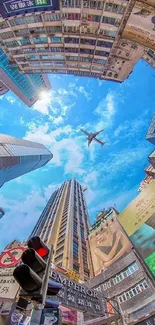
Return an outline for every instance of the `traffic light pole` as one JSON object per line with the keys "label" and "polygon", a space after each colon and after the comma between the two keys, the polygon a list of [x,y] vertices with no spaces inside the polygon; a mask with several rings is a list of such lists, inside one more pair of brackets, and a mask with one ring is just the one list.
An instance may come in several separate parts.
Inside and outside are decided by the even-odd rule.
{"label": "traffic light pole", "polygon": [[43,295],[42,304],[43,308],[42,309],[44,308],[46,299],[47,291],[48,287],[48,283],[50,272],[51,267],[50,269],[50,267],[52,259],[53,253],[53,245],[51,245],[50,254],[49,259],[48,257],[47,271],[44,277],[45,277],[44,280],[45,285],[42,289],[42,297]]}

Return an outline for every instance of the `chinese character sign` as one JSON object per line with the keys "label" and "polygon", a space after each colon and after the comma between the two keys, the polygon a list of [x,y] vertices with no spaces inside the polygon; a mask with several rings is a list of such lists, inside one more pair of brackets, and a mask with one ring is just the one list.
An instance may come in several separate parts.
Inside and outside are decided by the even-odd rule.
{"label": "chinese character sign", "polygon": [[7,276],[0,276],[0,300],[2,301],[6,301],[13,300],[16,296],[17,292],[19,288],[19,284],[17,283],[13,277],[14,276],[9,276],[5,275]]}
{"label": "chinese character sign", "polygon": [[63,275],[58,273],[56,270],[52,270],[51,273],[51,277],[54,281],[59,282],[63,284],[63,288],[59,291],[58,295],[58,299],[61,303],[63,306],[67,307],[81,311],[87,311],[90,313],[95,314],[104,315],[103,305],[102,302],[101,295],[96,291],[87,287],[87,286],[71,280]]}
{"label": "chinese character sign", "polygon": [[0,11],[3,18],[7,17],[7,16],[19,14],[37,11],[48,10],[53,10],[51,11],[59,10],[59,0],[2,0],[0,6]]}
{"label": "chinese character sign", "polygon": [[155,277],[155,262],[154,264],[155,256],[155,181],[152,181],[138,196],[117,218],[129,236],[134,246],[137,250],[141,257],[145,262],[152,273]]}

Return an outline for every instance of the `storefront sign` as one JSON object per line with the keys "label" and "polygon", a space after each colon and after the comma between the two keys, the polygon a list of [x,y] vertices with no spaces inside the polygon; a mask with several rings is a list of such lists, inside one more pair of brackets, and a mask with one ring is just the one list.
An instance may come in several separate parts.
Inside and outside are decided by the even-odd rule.
{"label": "storefront sign", "polygon": [[6,17],[12,15],[27,13],[32,12],[48,10],[52,11],[59,10],[59,0],[2,0],[1,3],[0,10],[2,17]]}
{"label": "storefront sign", "polygon": [[88,312],[91,314],[95,314],[104,315],[104,313],[101,294],[96,291],[87,287],[87,286],[74,281],[57,272],[57,271],[52,269],[51,272],[51,279],[52,279],[63,284],[63,289],[59,291],[58,297],[62,305],[70,308],[83,311]]}

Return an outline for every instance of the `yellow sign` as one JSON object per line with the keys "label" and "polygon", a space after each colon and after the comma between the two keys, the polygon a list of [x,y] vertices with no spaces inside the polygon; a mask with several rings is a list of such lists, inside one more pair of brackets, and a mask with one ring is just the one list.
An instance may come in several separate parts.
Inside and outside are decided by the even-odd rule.
{"label": "yellow sign", "polygon": [[137,197],[136,199],[132,201],[130,205],[121,213],[117,216],[117,218],[126,232],[129,236],[131,235],[143,225],[155,212],[155,181],[152,181]]}

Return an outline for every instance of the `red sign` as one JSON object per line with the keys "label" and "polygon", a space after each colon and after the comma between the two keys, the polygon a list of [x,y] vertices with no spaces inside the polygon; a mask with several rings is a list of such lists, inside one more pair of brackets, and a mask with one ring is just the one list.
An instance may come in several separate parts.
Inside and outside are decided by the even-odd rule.
{"label": "red sign", "polygon": [[77,311],[74,311],[69,309],[62,306],[60,306],[59,309],[61,309],[62,315],[62,322],[65,323],[73,324],[77,324]]}
{"label": "red sign", "polygon": [[25,251],[25,247],[19,246],[20,247],[13,248],[4,252],[0,255],[0,267],[6,268],[4,267],[10,267],[15,265],[20,261],[22,253]]}

